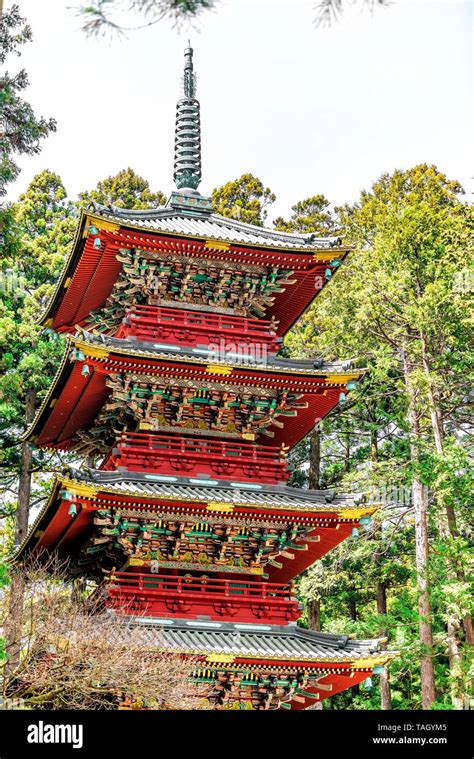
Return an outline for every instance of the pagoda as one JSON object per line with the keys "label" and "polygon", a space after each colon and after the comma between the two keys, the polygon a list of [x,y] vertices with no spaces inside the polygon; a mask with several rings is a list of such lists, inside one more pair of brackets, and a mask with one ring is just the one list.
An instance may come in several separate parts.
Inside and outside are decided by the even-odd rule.
{"label": "pagoda", "polygon": [[284,335],[337,271],[349,252],[339,239],[275,231],[216,214],[209,199],[198,192],[201,175],[200,115],[191,48],[186,48],[182,97],[177,103],[173,192],[165,206],[141,212],[92,204],[81,212],[72,248],[42,322],[45,327],[67,335],[67,344],[61,365],[25,438],[38,447],[74,452],[85,464],[56,476],[48,499],[17,553],[17,560],[54,554],[67,559],[70,574],[97,581],[103,604],[130,624],[145,626],[151,649],[180,653],[200,662],[192,677],[202,708],[235,709],[303,709],[379,673],[393,654],[384,650],[384,640],[353,640],[345,636],[312,631],[296,626],[301,609],[293,591],[293,579],[368,521],[377,507],[363,496],[288,487],[287,453],[342,401],[365,372],[348,361],[294,360],[278,356]]}

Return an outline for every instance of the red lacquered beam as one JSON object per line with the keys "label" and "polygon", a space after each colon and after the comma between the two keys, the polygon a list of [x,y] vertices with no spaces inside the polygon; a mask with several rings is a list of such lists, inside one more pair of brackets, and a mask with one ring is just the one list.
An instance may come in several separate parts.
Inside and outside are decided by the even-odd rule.
{"label": "red lacquered beam", "polygon": [[214,619],[230,618],[234,621],[249,622],[262,621],[285,624],[289,621],[297,619],[300,613],[299,604],[292,596],[292,584],[283,584],[259,582],[239,582],[222,579],[208,579],[204,580],[200,577],[175,577],[167,575],[118,572],[113,575],[105,585],[107,596],[106,604],[126,614],[145,613],[150,616],[178,616],[192,619],[204,615]]}
{"label": "red lacquered beam", "polygon": [[262,346],[271,353],[275,353],[280,349],[281,339],[277,337],[272,321],[251,319],[237,316],[147,305],[135,305],[130,310],[115,336],[124,338],[133,336],[138,340],[151,341],[167,341],[171,344],[180,343],[187,346],[207,345],[216,343],[224,345],[228,344],[228,351],[234,350],[233,346],[255,344],[255,347]]}
{"label": "red lacquered beam", "polygon": [[276,484],[287,481],[289,474],[287,470],[286,461],[279,448],[258,446],[247,443],[240,443],[203,439],[195,440],[191,438],[150,435],[146,433],[125,433],[110,454],[104,461],[101,468],[106,471],[112,471],[121,466],[129,471],[146,471],[164,474],[194,476],[205,473],[220,479],[237,479],[251,482],[255,481],[271,484]]}
{"label": "red lacquered beam", "polygon": [[179,593],[192,592],[223,595],[227,597],[231,596],[234,591],[240,598],[259,598],[271,601],[281,600],[294,601],[292,597],[292,583],[269,583],[262,581],[240,581],[211,578],[204,580],[200,577],[188,577],[149,573],[127,572],[114,572],[107,585],[109,590],[117,588],[121,589],[145,590],[150,593],[165,594],[171,591]]}
{"label": "red lacquered beam", "polygon": [[161,452],[163,448],[182,452],[204,453],[208,455],[213,455],[244,456],[247,460],[266,459],[275,462],[283,462],[280,448],[273,446],[259,446],[252,443],[220,440],[209,438],[194,438],[162,435],[145,432],[124,432],[120,438],[119,445],[125,445],[149,452],[157,451]]}

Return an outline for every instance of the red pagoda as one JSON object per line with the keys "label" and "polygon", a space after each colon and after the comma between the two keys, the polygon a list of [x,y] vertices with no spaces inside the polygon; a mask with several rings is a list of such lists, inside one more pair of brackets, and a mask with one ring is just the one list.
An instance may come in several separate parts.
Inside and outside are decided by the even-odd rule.
{"label": "red pagoda", "polygon": [[291,581],[368,520],[377,507],[356,496],[288,487],[287,453],[350,392],[364,371],[350,364],[280,358],[278,354],[284,336],[349,254],[339,239],[278,232],[214,214],[210,199],[198,193],[201,171],[199,103],[196,99],[191,47],[185,50],[184,93],[177,106],[174,179],[177,188],[163,208],[135,211],[92,205],[81,213],[73,246],[42,323],[69,338],[60,368],[26,437],[38,447],[71,451],[84,455],[86,464],[56,477],[48,500],[18,552],[18,559],[55,553],[68,558],[71,574],[98,581],[105,605],[136,625],[146,625],[151,647],[197,658],[201,666],[192,675],[203,708],[242,709],[302,709],[363,681],[392,658],[381,640],[354,641],[345,636],[309,631],[296,625],[300,612]]}

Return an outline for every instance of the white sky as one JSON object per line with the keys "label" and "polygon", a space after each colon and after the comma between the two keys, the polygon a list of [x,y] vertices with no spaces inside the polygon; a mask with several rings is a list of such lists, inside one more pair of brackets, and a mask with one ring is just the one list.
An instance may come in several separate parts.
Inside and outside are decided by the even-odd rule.
{"label": "white sky", "polygon": [[[71,197],[128,165],[148,179],[153,189],[171,191],[175,104],[178,96],[186,41],[191,36],[201,109],[203,154],[202,194],[251,170],[278,195],[268,217],[286,213],[297,200],[322,191],[333,203],[352,202],[384,172],[425,162],[433,163],[472,192],[472,61],[473,3],[455,0],[394,0],[391,8],[370,13],[351,10],[328,30],[314,28],[314,0],[222,0],[214,12],[204,13],[196,29],[178,31],[168,22],[128,34],[127,39],[86,40],[73,9],[81,0],[19,0],[19,6],[33,28],[34,40],[25,46],[21,59],[9,58],[9,71],[25,66],[31,79],[26,95],[38,114],[56,117],[59,130],[45,141],[40,156],[21,158],[22,174],[9,193],[13,200],[44,167],[60,174]],[[128,19],[137,25],[141,18]]]}

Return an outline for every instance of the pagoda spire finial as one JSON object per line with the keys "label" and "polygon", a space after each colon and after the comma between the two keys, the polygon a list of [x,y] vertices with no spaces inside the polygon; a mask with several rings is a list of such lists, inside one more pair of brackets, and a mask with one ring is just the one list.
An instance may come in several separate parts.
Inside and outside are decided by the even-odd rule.
{"label": "pagoda spire finial", "polygon": [[183,97],[177,102],[175,140],[174,173],[174,181],[179,190],[196,190],[201,180],[201,147],[200,124],[200,104],[195,97],[196,91],[196,76],[193,69],[193,50],[188,41],[188,46],[184,52],[185,60],[183,82]]}
{"label": "pagoda spire finial", "polygon": [[186,98],[194,98],[196,93],[196,76],[193,70],[193,50],[188,39],[188,46],[185,50],[185,61],[183,81],[183,96]]}

